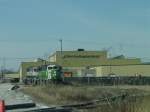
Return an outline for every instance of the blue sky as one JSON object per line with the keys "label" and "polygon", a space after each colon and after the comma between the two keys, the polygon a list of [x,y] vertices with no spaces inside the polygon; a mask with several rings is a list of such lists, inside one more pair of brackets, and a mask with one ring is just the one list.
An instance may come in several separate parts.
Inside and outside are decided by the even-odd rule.
{"label": "blue sky", "polygon": [[[88,50],[96,50],[107,49],[111,48],[109,52],[113,55],[123,54],[130,57],[150,58],[150,49],[149,51],[150,43],[150,0],[0,0],[0,51],[1,53],[0,58],[6,57],[43,57],[44,55],[48,55],[59,49],[59,38],[63,38],[63,50],[73,50],[79,48],[84,48]],[[6,60],[6,65],[11,68],[19,66],[19,61]],[[0,64],[3,62],[0,60]]]}

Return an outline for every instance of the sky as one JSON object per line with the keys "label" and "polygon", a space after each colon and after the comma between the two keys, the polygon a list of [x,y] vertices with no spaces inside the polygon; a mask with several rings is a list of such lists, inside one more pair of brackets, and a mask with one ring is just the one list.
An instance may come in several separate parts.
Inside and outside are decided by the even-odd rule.
{"label": "sky", "polygon": [[148,0],[0,0],[0,66],[4,65],[4,62],[8,68],[16,69],[20,67],[19,66],[20,61],[27,61],[28,59],[24,60],[19,58],[39,58],[37,57],[45,58],[57,50],[60,50],[60,44],[59,39],[63,39],[63,50],[75,50],[79,48],[83,48],[87,50],[108,50],[112,56],[123,54],[128,57],[136,57],[141,58],[145,60],[150,60],[150,1]]}

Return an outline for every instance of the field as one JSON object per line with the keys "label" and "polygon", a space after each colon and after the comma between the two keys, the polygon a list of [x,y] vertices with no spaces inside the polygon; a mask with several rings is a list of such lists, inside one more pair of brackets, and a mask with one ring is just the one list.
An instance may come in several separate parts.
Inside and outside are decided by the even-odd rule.
{"label": "field", "polygon": [[[102,98],[107,98],[124,94],[132,95],[139,94],[143,95],[145,94],[149,94],[150,90],[150,87],[148,86],[72,86],[56,85],[52,85],[50,86],[27,86],[22,88],[22,91],[27,94],[28,94],[33,97],[33,100],[47,104],[49,106],[55,106],[66,105],[75,104],[84,103]],[[94,108],[78,109],[82,112],[112,112],[112,110],[116,112],[147,112],[145,111],[136,111],[142,109],[142,107],[138,108],[135,108],[135,104],[138,105],[142,100],[140,99],[133,102],[131,101],[120,101],[120,100],[115,103],[106,102],[104,105],[98,105]]]}

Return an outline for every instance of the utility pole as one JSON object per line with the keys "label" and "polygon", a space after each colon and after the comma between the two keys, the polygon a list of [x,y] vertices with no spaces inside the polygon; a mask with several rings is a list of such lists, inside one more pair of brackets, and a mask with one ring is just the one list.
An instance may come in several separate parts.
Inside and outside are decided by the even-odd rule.
{"label": "utility pole", "polygon": [[58,40],[60,41],[60,45],[61,55],[62,53],[62,39]]}
{"label": "utility pole", "polygon": [[[59,39],[60,45],[61,55],[61,59],[60,64],[62,68],[63,65],[63,57],[62,53],[63,49],[62,40],[63,42],[62,38]],[[63,71],[62,73],[62,80],[64,83]]]}
{"label": "utility pole", "polygon": [[62,63],[62,49],[63,51],[62,45],[62,41],[64,40],[60,39],[59,40],[60,44],[61,56],[61,65]]}

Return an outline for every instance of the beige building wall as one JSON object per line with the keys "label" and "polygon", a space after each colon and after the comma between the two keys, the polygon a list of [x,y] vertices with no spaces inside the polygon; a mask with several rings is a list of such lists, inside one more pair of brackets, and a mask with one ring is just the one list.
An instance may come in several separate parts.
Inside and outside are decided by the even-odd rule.
{"label": "beige building wall", "polygon": [[49,61],[52,62],[56,62],[56,54],[52,55],[50,58],[49,56]]}
{"label": "beige building wall", "polygon": [[138,58],[134,58],[136,59],[109,59],[105,60],[100,64],[103,65],[130,65],[137,64],[141,64],[141,60]]}
{"label": "beige building wall", "polygon": [[5,78],[19,78],[19,73],[13,73],[11,74],[5,74]]}
{"label": "beige building wall", "polygon": [[94,78],[96,75],[95,71],[96,73],[95,69],[91,70],[93,69],[88,69],[85,67],[63,67],[63,71],[66,72],[72,72],[73,73],[72,76],[75,77],[87,77],[88,74],[93,76]]}
{"label": "beige building wall", "polygon": [[54,61],[59,62],[63,59],[65,60],[68,59],[66,60],[79,59],[107,59],[107,52],[105,51],[61,51],[63,52],[59,51],[55,51],[57,52],[53,54],[53,55],[49,57],[49,61]]}
{"label": "beige building wall", "polygon": [[63,59],[62,61],[58,62],[57,63],[65,67],[82,67],[91,66],[106,65],[126,65],[135,64],[139,64],[142,62],[138,59],[117,59],[113,60],[101,59]]}
{"label": "beige building wall", "polygon": [[139,75],[146,76],[150,76],[150,65],[122,65],[120,66],[103,66],[95,67],[96,71],[96,75],[99,76],[108,76],[110,74],[115,74],[117,76],[134,76]]}
{"label": "beige building wall", "polygon": [[108,59],[107,56],[107,52],[105,51],[64,51],[63,50],[62,55],[60,51],[57,51],[56,53],[49,57],[49,61],[53,62],[57,62],[55,63],[62,65],[64,67],[83,67],[90,66],[107,65],[118,65],[135,64],[140,64],[141,62],[141,60],[137,58],[138,59]]}

